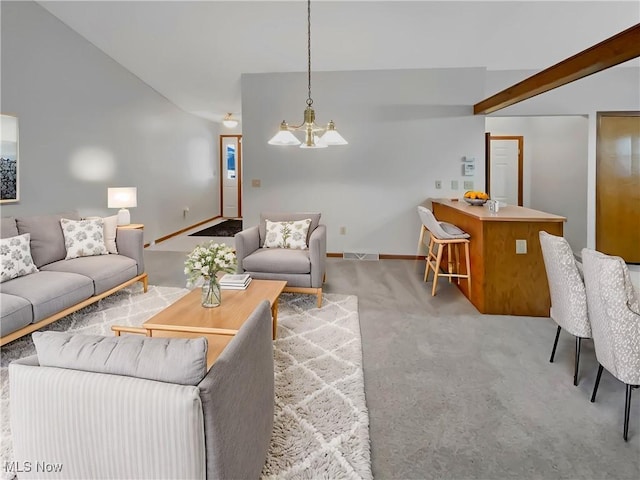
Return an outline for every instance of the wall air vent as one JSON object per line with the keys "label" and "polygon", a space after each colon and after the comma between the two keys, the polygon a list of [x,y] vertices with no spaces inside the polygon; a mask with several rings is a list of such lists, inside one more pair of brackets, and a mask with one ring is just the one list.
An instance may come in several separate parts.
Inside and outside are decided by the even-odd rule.
{"label": "wall air vent", "polygon": [[375,261],[379,260],[379,253],[367,253],[347,252],[343,252],[343,258],[353,260],[375,260]]}

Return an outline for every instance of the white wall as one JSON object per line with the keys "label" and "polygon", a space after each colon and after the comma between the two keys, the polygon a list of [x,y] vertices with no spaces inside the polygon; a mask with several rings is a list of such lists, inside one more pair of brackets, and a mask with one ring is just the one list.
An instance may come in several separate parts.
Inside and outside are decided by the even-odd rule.
{"label": "white wall", "polygon": [[[461,170],[461,157],[470,155],[477,159],[475,187],[482,190],[484,182],[484,117],[472,115],[472,105],[484,95],[484,68],[341,72],[312,73],[312,92],[317,123],[324,124],[333,118],[340,133],[349,141],[349,145],[316,150],[271,146],[267,142],[284,118],[290,125],[301,123],[305,106],[307,79],[305,73],[247,74],[242,76],[243,134],[243,212],[246,226],[257,224],[261,211],[320,211],[328,230],[328,251],[415,255],[419,230],[416,206],[429,197],[462,196],[463,190]],[[450,190],[450,180],[459,180],[459,191]],[[261,180],[260,189],[250,186],[253,179]],[[436,191],[435,180],[441,180],[444,188]],[[346,227],[346,235],[339,235],[340,227]]]}
{"label": "white wall", "polygon": [[543,117],[486,117],[486,129],[493,135],[520,135],[524,136],[523,180],[524,206],[567,217],[567,221],[564,225],[564,234],[574,251],[578,252],[587,245],[587,158],[588,120],[586,116],[547,116]]}
{"label": "white wall", "polygon": [[[145,241],[151,241],[219,213],[218,156],[218,125],[182,111],[34,2],[1,2],[2,42],[1,111],[19,117],[20,140],[20,203],[2,205],[2,215],[24,215],[59,212],[76,209],[83,215],[105,215],[117,212],[107,209],[106,195],[108,186],[136,186],[138,190],[138,207],[131,210],[132,223],[145,223]],[[187,205],[191,210],[185,219],[182,210]]]}

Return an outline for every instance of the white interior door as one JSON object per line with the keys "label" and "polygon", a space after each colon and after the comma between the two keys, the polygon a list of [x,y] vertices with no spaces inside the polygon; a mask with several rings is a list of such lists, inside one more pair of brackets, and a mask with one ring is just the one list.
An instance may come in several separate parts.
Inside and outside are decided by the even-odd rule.
{"label": "white interior door", "polygon": [[230,136],[221,136],[220,147],[221,171],[221,194],[222,216],[228,218],[237,218],[241,217],[240,204],[240,179],[241,157],[241,136],[236,135]]}
{"label": "white interior door", "polygon": [[521,181],[519,179],[519,148],[520,143],[517,138],[509,139],[497,139],[491,136],[490,141],[490,195],[493,200],[498,200],[510,205],[519,205],[519,186]]}

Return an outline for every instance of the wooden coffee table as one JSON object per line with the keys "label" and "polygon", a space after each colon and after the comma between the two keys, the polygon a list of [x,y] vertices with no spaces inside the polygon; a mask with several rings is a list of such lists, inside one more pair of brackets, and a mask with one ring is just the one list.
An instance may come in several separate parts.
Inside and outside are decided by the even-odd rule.
{"label": "wooden coffee table", "polygon": [[286,281],[258,280],[253,279],[246,290],[222,290],[222,299],[220,307],[206,308],[201,306],[201,289],[197,288],[154,316],[143,324],[141,328],[114,327],[117,336],[121,332],[144,333],[148,336],[159,337],[185,337],[189,338],[203,336],[208,339],[208,346],[207,363],[209,368],[261,301],[268,300],[271,306],[273,338],[276,339],[277,324],[278,302],[279,297],[286,285]]}

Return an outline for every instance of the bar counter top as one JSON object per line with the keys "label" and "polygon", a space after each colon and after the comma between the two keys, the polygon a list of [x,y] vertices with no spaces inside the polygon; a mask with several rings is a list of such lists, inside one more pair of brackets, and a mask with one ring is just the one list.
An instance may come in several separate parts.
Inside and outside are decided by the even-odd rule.
{"label": "bar counter top", "polygon": [[431,203],[438,203],[455,209],[463,214],[468,215],[483,221],[494,221],[533,222],[562,222],[567,221],[565,217],[560,216],[532,209],[513,205],[501,206],[497,213],[490,212],[487,204],[480,206],[470,205],[463,200],[439,199],[431,199]]}

